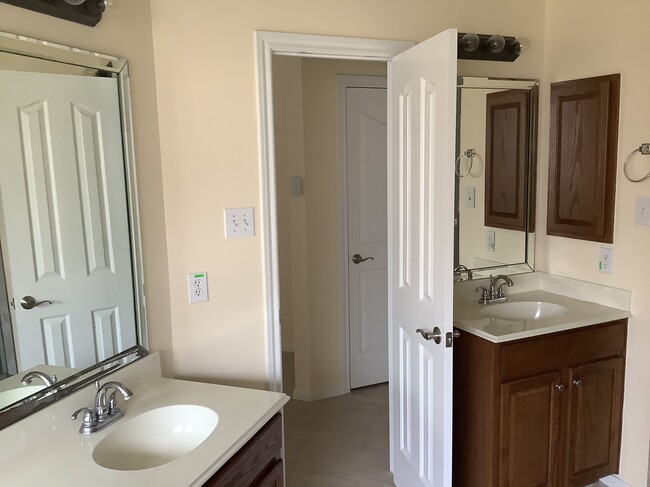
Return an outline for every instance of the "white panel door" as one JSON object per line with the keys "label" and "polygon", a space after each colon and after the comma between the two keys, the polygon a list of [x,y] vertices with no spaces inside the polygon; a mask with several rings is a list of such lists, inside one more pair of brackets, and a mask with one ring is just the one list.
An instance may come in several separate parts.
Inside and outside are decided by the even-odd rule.
{"label": "white panel door", "polygon": [[[389,262],[390,391],[391,467],[397,487],[451,487],[452,365],[452,348],[446,347],[446,336],[452,333],[452,303],[454,165],[456,97],[456,60],[457,30],[450,29],[396,56],[389,66]],[[421,329],[431,332],[436,327],[440,329],[441,343],[426,339],[416,331]]]}
{"label": "white panel door", "polygon": [[[117,83],[116,79],[5,71],[0,71],[0,93],[12,93],[12,97],[0,97],[0,143],[4,157],[0,169],[0,191],[2,247],[10,298],[14,300],[13,322],[19,371],[44,363],[77,368],[85,367],[136,344],[131,258]],[[19,303],[24,296],[32,296],[38,301],[52,301],[26,311]]]}
{"label": "white panel door", "polygon": [[346,141],[348,212],[350,345],[350,381],[351,389],[388,381],[387,250],[387,139],[387,105],[385,88],[347,87],[346,92]]}

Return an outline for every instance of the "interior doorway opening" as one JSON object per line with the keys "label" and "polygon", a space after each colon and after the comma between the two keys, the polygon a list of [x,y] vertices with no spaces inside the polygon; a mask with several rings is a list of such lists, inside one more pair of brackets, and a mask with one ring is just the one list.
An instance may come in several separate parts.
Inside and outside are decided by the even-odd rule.
{"label": "interior doorway opening", "polygon": [[273,56],[273,70],[275,166],[280,306],[283,360],[284,376],[284,391],[298,400],[315,400],[347,393],[350,389],[388,381],[386,212],[386,63],[279,56]]}

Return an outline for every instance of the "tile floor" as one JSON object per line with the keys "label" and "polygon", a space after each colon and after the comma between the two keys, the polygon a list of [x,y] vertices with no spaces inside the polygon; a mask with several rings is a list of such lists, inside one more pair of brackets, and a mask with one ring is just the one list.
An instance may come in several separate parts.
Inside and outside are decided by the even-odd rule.
{"label": "tile floor", "polygon": [[[392,475],[389,470],[388,443],[388,384],[383,384],[355,390],[350,394],[312,402],[292,400],[284,408],[287,487],[380,487],[393,486]],[[285,371],[285,390],[290,394],[294,387],[292,354],[283,354],[283,367]]]}

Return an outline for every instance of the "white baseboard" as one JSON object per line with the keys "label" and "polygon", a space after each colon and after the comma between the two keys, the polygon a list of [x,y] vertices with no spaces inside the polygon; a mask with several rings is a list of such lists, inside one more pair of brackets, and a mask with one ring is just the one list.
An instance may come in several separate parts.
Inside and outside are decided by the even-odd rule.
{"label": "white baseboard", "polygon": [[600,479],[601,480],[599,481],[609,487],[632,487],[632,486],[623,481],[618,477],[614,475],[613,475]]}
{"label": "white baseboard", "polygon": [[315,401],[345,394],[346,392],[343,387],[337,387],[335,388],[320,390],[300,389],[296,388],[291,395],[292,398],[296,400],[307,401]]}

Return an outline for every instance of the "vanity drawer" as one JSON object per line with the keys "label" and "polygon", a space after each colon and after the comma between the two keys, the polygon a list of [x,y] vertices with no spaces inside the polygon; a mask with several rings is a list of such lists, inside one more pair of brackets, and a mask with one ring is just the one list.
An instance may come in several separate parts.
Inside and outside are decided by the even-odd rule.
{"label": "vanity drawer", "polygon": [[626,344],[627,320],[621,320],[522,340],[502,345],[500,365],[502,383],[568,368],[578,365],[615,357],[624,356]]}
{"label": "vanity drawer", "polygon": [[282,415],[278,413],[262,427],[260,431],[250,440],[218,471],[202,487],[207,487],[276,486],[284,485],[282,475],[283,471],[281,451],[282,447]]}

